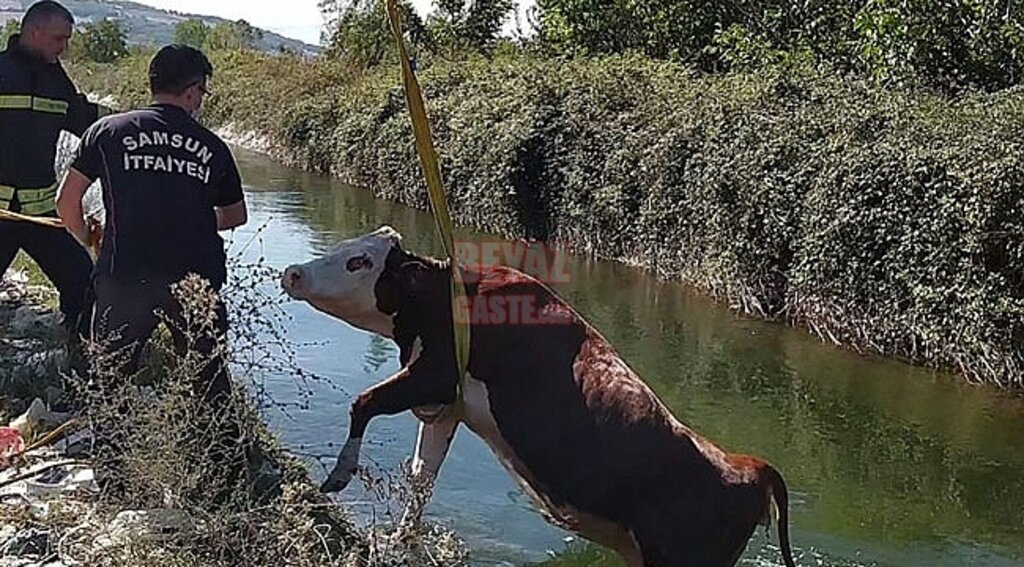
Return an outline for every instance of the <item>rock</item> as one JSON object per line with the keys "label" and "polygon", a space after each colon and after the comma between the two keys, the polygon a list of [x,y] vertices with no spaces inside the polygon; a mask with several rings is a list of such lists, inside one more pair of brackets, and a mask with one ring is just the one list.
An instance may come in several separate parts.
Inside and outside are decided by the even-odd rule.
{"label": "rock", "polygon": [[9,524],[5,524],[0,527],[0,547],[4,546],[9,540],[16,536],[18,529],[13,525]]}
{"label": "rock", "polygon": [[0,279],[0,287],[11,286],[26,286],[29,280],[27,272],[20,270],[14,270],[12,269],[5,272]]}
{"label": "rock", "polygon": [[[8,469],[0,472],[0,482],[9,482],[0,488],[0,500],[14,501],[31,506],[41,501],[58,499],[72,493],[88,491],[95,492],[96,488],[93,468],[76,461],[64,459],[59,455],[49,455],[46,459],[19,469]],[[16,476],[21,474],[30,475],[27,479],[10,483]],[[35,476],[30,476],[37,471],[43,471]]]}
{"label": "rock", "polygon": [[53,421],[50,413],[40,398],[36,398],[25,412],[10,422],[9,427],[18,430],[23,439],[29,440],[40,430],[44,423]]}
{"label": "rock", "polygon": [[94,471],[91,467],[82,465],[68,465],[50,470],[34,479],[25,480],[25,494],[34,505],[45,504],[45,499],[60,498],[66,494],[81,491],[97,491]]}
{"label": "rock", "polygon": [[49,553],[50,541],[50,531],[31,528],[19,532],[3,543],[3,545],[0,549],[0,556],[9,557],[42,556]]}
{"label": "rock", "polygon": [[12,333],[20,335],[34,334],[48,331],[53,329],[59,325],[59,313],[27,305],[16,308],[13,318],[10,323],[10,329]]}
{"label": "rock", "polygon": [[104,548],[114,546],[121,547],[142,539],[153,541],[166,541],[180,537],[187,537],[193,534],[197,527],[192,518],[182,511],[173,509],[155,509],[121,511],[107,527],[105,534],[98,536],[94,542],[97,547]]}

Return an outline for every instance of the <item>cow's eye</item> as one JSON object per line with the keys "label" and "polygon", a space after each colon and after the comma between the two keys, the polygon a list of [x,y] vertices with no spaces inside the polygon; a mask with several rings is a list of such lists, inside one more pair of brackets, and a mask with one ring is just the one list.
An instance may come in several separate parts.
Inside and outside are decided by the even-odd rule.
{"label": "cow's eye", "polygon": [[369,257],[365,255],[350,258],[347,262],[346,267],[349,272],[354,272],[363,269],[368,269],[372,268],[372,262]]}

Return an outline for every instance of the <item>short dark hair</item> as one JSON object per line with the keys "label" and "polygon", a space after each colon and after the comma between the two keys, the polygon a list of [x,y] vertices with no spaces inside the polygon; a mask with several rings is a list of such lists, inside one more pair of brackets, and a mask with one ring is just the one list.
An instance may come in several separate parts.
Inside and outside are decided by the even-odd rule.
{"label": "short dark hair", "polygon": [[192,47],[178,44],[173,44],[161,48],[151,60],[149,68],[149,81],[152,94],[166,94],[179,95],[192,85],[213,75],[213,68],[208,58],[200,51]]}
{"label": "short dark hair", "polygon": [[53,0],[42,0],[32,5],[25,13],[22,19],[21,26],[22,30],[32,26],[41,25],[58,18],[62,19],[72,26],[75,22],[74,17],[69,10],[59,3]]}

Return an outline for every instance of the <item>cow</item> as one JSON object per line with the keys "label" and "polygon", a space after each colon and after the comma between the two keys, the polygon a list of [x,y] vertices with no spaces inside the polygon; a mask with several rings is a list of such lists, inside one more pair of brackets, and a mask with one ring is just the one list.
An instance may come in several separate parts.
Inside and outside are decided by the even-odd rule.
{"label": "cow", "polygon": [[[414,479],[434,480],[460,422],[481,438],[550,523],[618,552],[629,566],[732,566],[738,561],[755,529],[776,519],[781,552],[787,567],[794,567],[788,534],[788,500],[786,484],[778,471],[760,458],[726,452],[678,420],[595,328],[543,282],[508,266],[460,266],[470,309],[471,340],[468,370],[460,379],[453,338],[450,263],[404,250],[401,235],[386,225],[374,231],[342,242],[321,258],[285,268],[280,284],[286,294],[355,327],[393,339],[400,350],[400,371],[359,395],[351,405],[349,433],[336,464],[320,491],[327,493],[342,491],[358,471],[361,442],[372,417],[412,411],[420,423],[411,469]],[[514,321],[508,309],[514,304],[534,310]]]}

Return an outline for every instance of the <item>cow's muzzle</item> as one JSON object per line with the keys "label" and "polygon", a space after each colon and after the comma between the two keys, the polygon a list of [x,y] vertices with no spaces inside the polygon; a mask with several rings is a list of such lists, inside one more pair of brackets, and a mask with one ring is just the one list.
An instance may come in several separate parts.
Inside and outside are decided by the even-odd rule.
{"label": "cow's muzzle", "polygon": [[297,266],[289,266],[283,273],[281,281],[281,287],[286,293],[294,298],[300,298],[308,278],[301,267]]}

